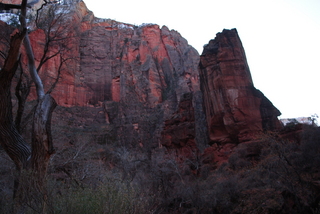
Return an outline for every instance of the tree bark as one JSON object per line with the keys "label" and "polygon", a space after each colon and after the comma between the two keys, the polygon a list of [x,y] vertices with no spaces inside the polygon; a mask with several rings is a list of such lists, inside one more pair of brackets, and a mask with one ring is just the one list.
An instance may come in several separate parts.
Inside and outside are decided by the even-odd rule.
{"label": "tree bark", "polygon": [[27,166],[28,159],[30,158],[31,152],[30,148],[23,138],[17,130],[13,121],[12,111],[11,94],[10,88],[13,77],[16,71],[18,65],[18,61],[20,53],[20,48],[25,35],[27,31],[23,31],[23,32],[15,34],[11,39],[10,45],[10,49],[3,68],[0,72],[0,132],[0,141],[1,145],[16,165],[17,169],[21,170]]}
{"label": "tree bark", "polygon": [[[28,164],[31,155],[31,151],[30,147],[25,141],[16,128],[13,119],[12,113],[11,92],[11,83],[14,75],[17,69],[19,61],[20,49],[24,38],[26,34],[26,29],[20,33],[16,33],[11,39],[10,44],[10,48],[4,66],[0,72],[0,136],[0,141],[1,145],[12,160],[15,164],[17,170],[17,174],[15,179],[14,192],[14,197],[19,196],[18,189],[19,189],[20,173],[23,170],[27,168]],[[21,207],[19,202],[17,204],[15,199],[15,207]]]}
{"label": "tree bark", "polygon": [[54,99],[50,94],[46,94],[39,102],[36,109],[34,116],[33,123],[32,144],[31,166],[33,174],[33,187],[37,192],[41,200],[40,204],[42,211],[42,213],[46,213],[47,209],[47,202],[46,179],[47,171],[51,155],[54,153],[54,149],[52,140],[51,129],[51,121],[52,113],[57,105]]}
{"label": "tree bark", "polygon": [[36,109],[34,113],[32,133],[32,152],[29,166],[26,170],[22,170],[20,173],[19,185],[17,191],[15,201],[14,213],[23,213],[27,208],[37,213],[47,213],[48,205],[48,199],[46,185],[46,179],[47,171],[51,155],[54,153],[51,132],[51,119],[52,113],[57,104],[50,94],[46,94],[43,98],[39,100]]}

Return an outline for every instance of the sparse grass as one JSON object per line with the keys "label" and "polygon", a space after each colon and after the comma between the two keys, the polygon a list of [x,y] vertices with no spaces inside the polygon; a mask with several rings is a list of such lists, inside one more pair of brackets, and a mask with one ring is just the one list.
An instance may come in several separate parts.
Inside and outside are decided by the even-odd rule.
{"label": "sparse grass", "polygon": [[128,214],[143,213],[143,205],[137,200],[136,196],[136,192],[130,187],[126,184],[116,180],[112,180],[108,179],[107,182],[101,183],[95,187],[85,186],[87,187],[82,187],[74,185],[71,188],[63,189],[63,185],[60,184],[59,192],[55,189],[52,190],[51,202],[50,206],[53,213],[58,214],[72,213],[83,214],[91,213],[104,214]]}

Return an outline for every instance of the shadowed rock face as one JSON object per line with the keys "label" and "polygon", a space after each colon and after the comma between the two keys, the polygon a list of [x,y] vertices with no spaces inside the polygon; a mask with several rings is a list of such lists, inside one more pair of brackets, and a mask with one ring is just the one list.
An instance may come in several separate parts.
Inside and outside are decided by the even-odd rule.
{"label": "shadowed rock face", "polygon": [[217,143],[244,142],[252,139],[254,135],[264,130],[275,130],[281,127],[277,117],[281,114],[266,97],[258,90],[254,87],[244,50],[236,29],[231,30],[225,30],[221,33],[218,33],[215,39],[210,41],[204,48],[203,52],[200,58],[199,72],[200,72],[201,89],[204,95],[204,103],[211,144],[217,142]]}

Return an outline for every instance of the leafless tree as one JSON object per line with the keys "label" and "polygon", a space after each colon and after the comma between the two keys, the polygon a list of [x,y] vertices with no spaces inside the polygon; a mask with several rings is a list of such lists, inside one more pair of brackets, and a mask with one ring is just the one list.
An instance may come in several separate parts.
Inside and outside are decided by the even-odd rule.
{"label": "leafless tree", "polygon": [[[43,56],[38,67],[36,67],[35,58],[28,34],[26,19],[27,11],[27,7],[31,7],[39,1],[32,1],[22,0],[21,5],[16,5],[0,3],[0,9],[17,9],[21,10],[20,20],[21,28],[10,38],[10,47],[3,66],[0,72],[0,144],[15,164],[17,171],[17,178],[15,181],[14,204],[13,213],[25,213],[28,206],[40,213],[46,213],[46,209],[47,195],[45,186],[47,170],[50,158],[54,151],[51,133],[51,117],[56,105],[54,98],[49,94],[57,83],[61,71],[58,71],[58,76],[49,90],[49,93],[45,93],[44,87],[41,79],[38,74],[39,69],[51,58],[60,54],[61,64],[69,60],[61,55],[63,49],[61,48],[56,52],[49,54],[49,47],[52,42],[57,42],[57,36],[48,31],[49,35],[46,42]],[[28,60],[28,68],[31,78],[35,85],[37,98],[37,105],[34,112],[32,126],[32,139],[30,146],[21,135],[18,130],[13,119],[12,110],[11,91],[10,91],[13,78],[19,65],[20,53],[20,49],[24,46],[26,56]],[[62,64],[58,67],[62,69]]]}
{"label": "leafless tree", "polygon": [[[34,21],[35,29],[41,30],[44,35],[44,41],[39,41],[37,50],[42,50],[42,53],[37,57],[38,64],[36,68],[38,74],[46,69],[46,66],[50,60],[57,58],[58,64],[57,70],[53,71],[57,76],[49,76],[51,84],[47,86],[47,93],[50,94],[55,88],[60,78],[62,72],[66,67],[67,62],[78,59],[71,54],[70,40],[78,36],[76,33],[69,33],[72,32],[78,32],[77,30],[71,31],[70,29],[74,27],[71,23],[66,20],[66,15],[70,10],[70,6],[64,6],[48,1],[44,1],[40,8],[36,10]],[[24,65],[20,65],[21,73],[16,90],[16,96],[18,99],[18,108],[16,118],[16,125],[19,131],[21,126],[26,128],[26,124],[21,124],[26,101],[29,94],[32,83],[29,79],[27,75],[23,75],[23,67],[27,67]],[[47,71],[42,73],[48,73]],[[23,122],[29,122],[27,120]]]}

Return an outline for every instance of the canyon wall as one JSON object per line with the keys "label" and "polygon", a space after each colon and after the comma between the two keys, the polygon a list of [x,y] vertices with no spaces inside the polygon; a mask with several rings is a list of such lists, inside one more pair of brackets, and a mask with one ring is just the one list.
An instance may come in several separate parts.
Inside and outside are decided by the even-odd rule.
{"label": "canyon wall", "polygon": [[[50,92],[58,103],[52,115],[51,126],[55,154],[51,158],[47,176],[49,196],[48,207],[59,212],[96,210],[101,213],[123,210],[141,213],[309,213],[319,209],[319,150],[318,127],[293,125],[282,128],[278,118],[280,112],[262,92],[255,88],[242,44],[236,29],[224,30],[205,45],[201,55],[176,31],[153,24],[133,25],[95,17],[82,2],[68,0],[71,4],[51,4],[43,8],[44,16],[38,20],[38,26],[30,25],[29,32],[36,63],[46,91]],[[27,143],[31,141],[33,113],[37,102],[33,84],[30,80],[25,52],[22,46],[20,62],[12,86],[13,117],[17,112],[19,95],[23,96],[31,88],[25,107],[20,130]],[[0,146],[0,212],[11,206],[15,168],[4,150]],[[16,19],[13,27],[0,21],[0,73],[9,48],[10,37],[18,24]],[[7,2],[21,3],[16,0]],[[93,199],[82,203],[87,198]],[[125,210],[123,204],[129,205]]]}
{"label": "canyon wall", "polygon": [[[156,148],[164,148],[176,154],[178,160],[198,160],[200,155],[205,162],[217,162],[226,160],[238,143],[249,141],[266,130],[276,130],[281,126],[277,118],[280,113],[264,95],[254,87],[242,45],[236,30],[224,30],[206,45],[201,56],[177,31],[151,24],[136,26],[107,19],[98,19],[86,8],[85,3],[81,2],[70,8],[68,13],[58,13],[64,17],[60,25],[67,30],[59,32],[64,41],[63,46],[53,45],[47,50],[52,57],[44,63],[39,72],[48,91],[54,85],[52,93],[60,107],[56,111],[53,120],[61,129],[66,137],[71,126],[80,133],[86,133],[89,127],[99,144],[115,144],[141,150],[151,159]],[[29,34],[38,64],[43,56],[48,35],[44,29],[36,29]],[[32,90],[29,101],[36,99]],[[61,142],[71,140],[63,137]],[[61,27],[53,27],[58,31]],[[61,128],[68,126],[68,129]]]}

